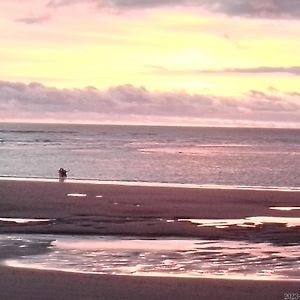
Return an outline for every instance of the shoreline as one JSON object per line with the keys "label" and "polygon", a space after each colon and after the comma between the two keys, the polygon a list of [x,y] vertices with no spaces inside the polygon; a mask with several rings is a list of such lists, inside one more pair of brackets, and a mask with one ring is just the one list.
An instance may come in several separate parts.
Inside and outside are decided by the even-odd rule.
{"label": "shoreline", "polygon": [[[47,270],[87,274],[178,278],[183,278],[243,280],[274,281],[300,281],[300,274],[291,272],[298,261],[294,251],[300,251],[299,247],[280,247],[268,244],[255,245],[255,243],[222,241],[210,241],[198,239],[188,239],[168,238],[152,239],[110,236],[64,235],[43,235],[39,234],[23,235],[18,234],[8,235],[0,234],[0,241],[1,252],[0,257],[0,264],[7,267],[43,270]],[[219,267],[213,266],[203,268],[202,263],[214,262],[218,262]],[[277,262],[269,261],[265,266],[265,262],[269,260],[271,252],[274,259],[281,259]],[[118,260],[120,256],[127,259],[118,267]],[[138,252],[140,257],[147,257],[146,260],[135,257]],[[222,260],[229,267],[222,267]],[[97,264],[104,258],[100,268]],[[176,265],[182,265],[181,269],[176,269]],[[166,260],[168,261],[168,266],[163,267]],[[239,257],[243,258],[243,263],[239,262]],[[256,266],[255,271],[252,266],[253,262]],[[68,249],[73,251],[68,254]],[[195,264],[191,263],[196,258]],[[149,266],[146,262],[149,258]],[[235,270],[231,270],[230,264]],[[276,272],[274,268],[280,269]],[[227,249],[231,249],[229,254]],[[91,255],[95,258],[90,259]],[[147,267],[143,268],[145,263]],[[286,266],[281,269],[282,265]]]}
{"label": "shoreline", "polygon": [[89,275],[111,277],[126,277],[133,278],[131,277],[154,278],[167,278],[171,279],[175,278],[189,280],[187,279],[200,280],[211,280],[234,281],[238,281],[261,282],[271,282],[290,283],[294,283],[299,285],[300,279],[296,279],[294,278],[290,279],[282,278],[271,278],[261,277],[257,278],[251,277],[246,277],[231,276],[227,277],[223,275],[219,276],[206,275],[208,276],[178,275],[179,274],[174,275],[165,273],[165,274],[159,273],[161,274],[136,274],[132,275],[124,274],[108,274],[99,272],[87,271],[80,271],[64,269],[50,268],[34,266],[17,265],[7,263],[6,260],[0,260],[0,268],[7,268],[24,270],[40,271],[49,272],[55,272],[64,274],[65,273]]}
{"label": "shoreline", "polygon": [[[189,189],[206,189],[229,190],[238,190],[261,191],[270,191],[293,192],[300,192],[300,187],[292,186],[257,186],[235,185],[223,185],[207,184],[185,183],[175,183],[157,182],[135,181],[116,181],[96,179],[78,178],[74,178],[70,177],[70,178],[65,179],[65,183],[89,184],[96,185],[115,185],[130,186],[153,187],[180,188]],[[59,182],[59,179],[56,177],[22,177],[7,175],[0,176],[0,181],[15,181],[40,182],[51,183]]]}

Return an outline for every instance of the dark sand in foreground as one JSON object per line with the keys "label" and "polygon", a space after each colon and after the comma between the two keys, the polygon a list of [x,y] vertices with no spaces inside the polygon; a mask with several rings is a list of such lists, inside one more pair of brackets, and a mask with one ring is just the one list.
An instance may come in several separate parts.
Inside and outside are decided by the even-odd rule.
{"label": "dark sand in foreground", "polygon": [[[298,241],[299,233],[298,227],[289,228],[276,224],[269,224],[247,229],[234,226],[224,229],[200,227],[188,222],[177,222],[182,218],[235,219],[256,216],[300,217],[300,211],[279,211],[269,210],[270,206],[298,206],[300,198],[298,192],[198,189],[84,184],[8,181],[2,180],[0,184],[0,217],[25,218],[48,218],[53,220],[48,223],[31,223],[24,225],[4,222],[0,222],[0,233],[38,233],[73,234],[118,234],[144,236],[175,236],[228,239],[241,239],[253,241],[269,241],[279,244],[286,244]],[[20,299],[24,300],[63,299],[103,299],[107,300],[114,299],[198,299],[284,299],[284,293],[297,293],[300,298],[300,283],[291,281],[263,281],[175,278],[166,278],[119,276],[81,274],[13,268],[2,266],[0,270],[0,300]],[[68,197],[70,193],[88,194],[86,197]],[[175,222],[166,222],[171,219]]]}
{"label": "dark sand in foreground", "polygon": [[262,299],[267,300],[283,300],[286,293],[300,293],[300,282],[232,280],[181,278],[137,277],[71,273],[0,267],[0,282],[1,300],[110,300],[210,300],[258,300]]}

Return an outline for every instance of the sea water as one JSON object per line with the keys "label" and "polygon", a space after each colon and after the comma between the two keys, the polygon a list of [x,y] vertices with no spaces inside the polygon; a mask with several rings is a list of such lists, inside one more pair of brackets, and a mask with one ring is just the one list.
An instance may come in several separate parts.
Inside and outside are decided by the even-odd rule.
{"label": "sea water", "polygon": [[300,187],[300,129],[229,128],[177,127],[149,126],[86,125],[28,124],[9,124],[1,123],[0,128],[0,176],[35,177],[52,178],[57,176],[57,171],[61,166],[69,170],[69,177],[74,178],[137,182],[178,183],[208,185],[260,186],[271,187]]}
{"label": "sea water", "polygon": [[[69,169],[69,178],[105,181],[117,181],[128,184],[179,184],[218,187],[256,187],[269,189],[282,187],[298,191],[300,187],[300,129],[224,128],[205,128],[183,127],[88,125],[22,124],[0,124],[0,176],[24,177],[28,179],[39,177],[42,181],[56,179],[59,167]],[[149,239],[126,237],[18,235],[0,235],[0,246],[3,260],[7,254],[5,263],[11,266],[62,270],[76,272],[92,272],[106,274],[122,274],[168,276],[220,277],[222,278],[300,279],[300,250],[298,244],[286,246],[264,243],[254,243],[247,241],[212,241],[173,238]],[[287,207],[275,207],[271,209],[296,209]],[[180,220],[187,222],[196,222],[200,220]],[[68,195],[79,197],[78,193]],[[226,220],[220,220],[223,227]],[[4,221],[12,221],[2,216]],[[213,222],[212,226],[221,226]]]}
{"label": "sea water", "polygon": [[167,276],[188,277],[203,277],[237,279],[300,280],[299,255],[300,245],[280,246],[267,243],[254,243],[243,241],[210,240],[169,238],[148,239],[150,238],[138,239],[133,237],[101,236],[14,235],[0,235],[0,247],[5,250],[14,249],[14,256],[6,255],[5,264],[13,267],[17,267],[59,270],[73,272],[119,275]]}

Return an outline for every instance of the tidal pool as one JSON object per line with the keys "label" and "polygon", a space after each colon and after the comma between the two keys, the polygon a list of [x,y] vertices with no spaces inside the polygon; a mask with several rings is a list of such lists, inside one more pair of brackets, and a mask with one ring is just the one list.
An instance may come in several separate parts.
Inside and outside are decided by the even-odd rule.
{"label": "tidal pool", "polygon": [[[2,257],[2,263],[10,266],[17,267],[58,270],[72,272],[126,275],[161,276],[200,277],[209,277],[243,279],[265,279],[300,280],[300,245],[280,246],[267,243],[251,243],[243,241],[238,241],[165,238],[152,239],[146,238],[103,236],[69,236],[47,235],[0,235],[0,249],[10,249],[10,257]],[[35,251],[37,246],[40,251]]]}

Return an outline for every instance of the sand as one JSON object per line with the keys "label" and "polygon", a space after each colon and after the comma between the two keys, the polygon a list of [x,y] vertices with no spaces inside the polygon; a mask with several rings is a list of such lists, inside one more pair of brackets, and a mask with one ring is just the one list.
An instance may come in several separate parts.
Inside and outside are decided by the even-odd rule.
{"label": "sand", "polygon": [[[0,180],[0,217],[23,218],[46,218],[52,221],[23,224],[0,222],[0,233],[29,233],[134,235],[139,236],[168,236],[231,239],[241,239],[253,241],[269,241],[279,244],[288,244],[299,240],[299,227],[288,228],[277,224],[268,224],[245,229],[234,226],[224,228],[200,227],[189,222],[179,222],[178,219],[186,218],[205,219],[242,218],[256,216],[300,217],[300,211],[280,211],[268,209],[275,206],[298,206],[300,192],[205,189],[194,189],[113,185],[106,184],[96,185],[89,184],[32,182]],[[297,293],[300,298],[300,283],[291,281],[263,281],[208,279],[140,277],[81,274],[13,268],[2,266],[0,270],[0,299],[10,300],[73,299],[197,299],[284,299],[287,293]],[[71,197],[67,194],[86,194],[86,197]]]}
{"label": "sand", "polygon": [[[115,235],[159,236],[196,237],[219,239],[246,239],[271,242],[281,244],[298,241],[299,231],[298,227],[287,227],[276,224],[267,224],[259,227],[245,228],[238,226],[234,226],[224,229],[209,227],[200,227],[189,222],[182,222],[177,220],[186,218],[201,219],[231,219],[260,216],[300,217],[300,210],[284,211],[271,210],[270,207],[279,206],[298,206],[300,192],[237,190],[205,189],[129,186],[117,185],[100,185],[71,183],[10,181],[0,180],[0,217],[25,218],[41,218],[54,219],[50,222],[31,223],[24,225],[0,221],[0,233],[18,232],[27,233],[84,234]],[[87,197],[71,197],[67,194],[83,194]]]}
{"label": "sand", "polygon": [[299,282],[231,280],[180,278],[167,278],[118,276],[83,274],[11,268],[0,267],[0,275],[0,300],[7,300],[93,300],[193,300],[216,300],[220,299],[225,300],[283,300],[286,293],[300,293]]}

